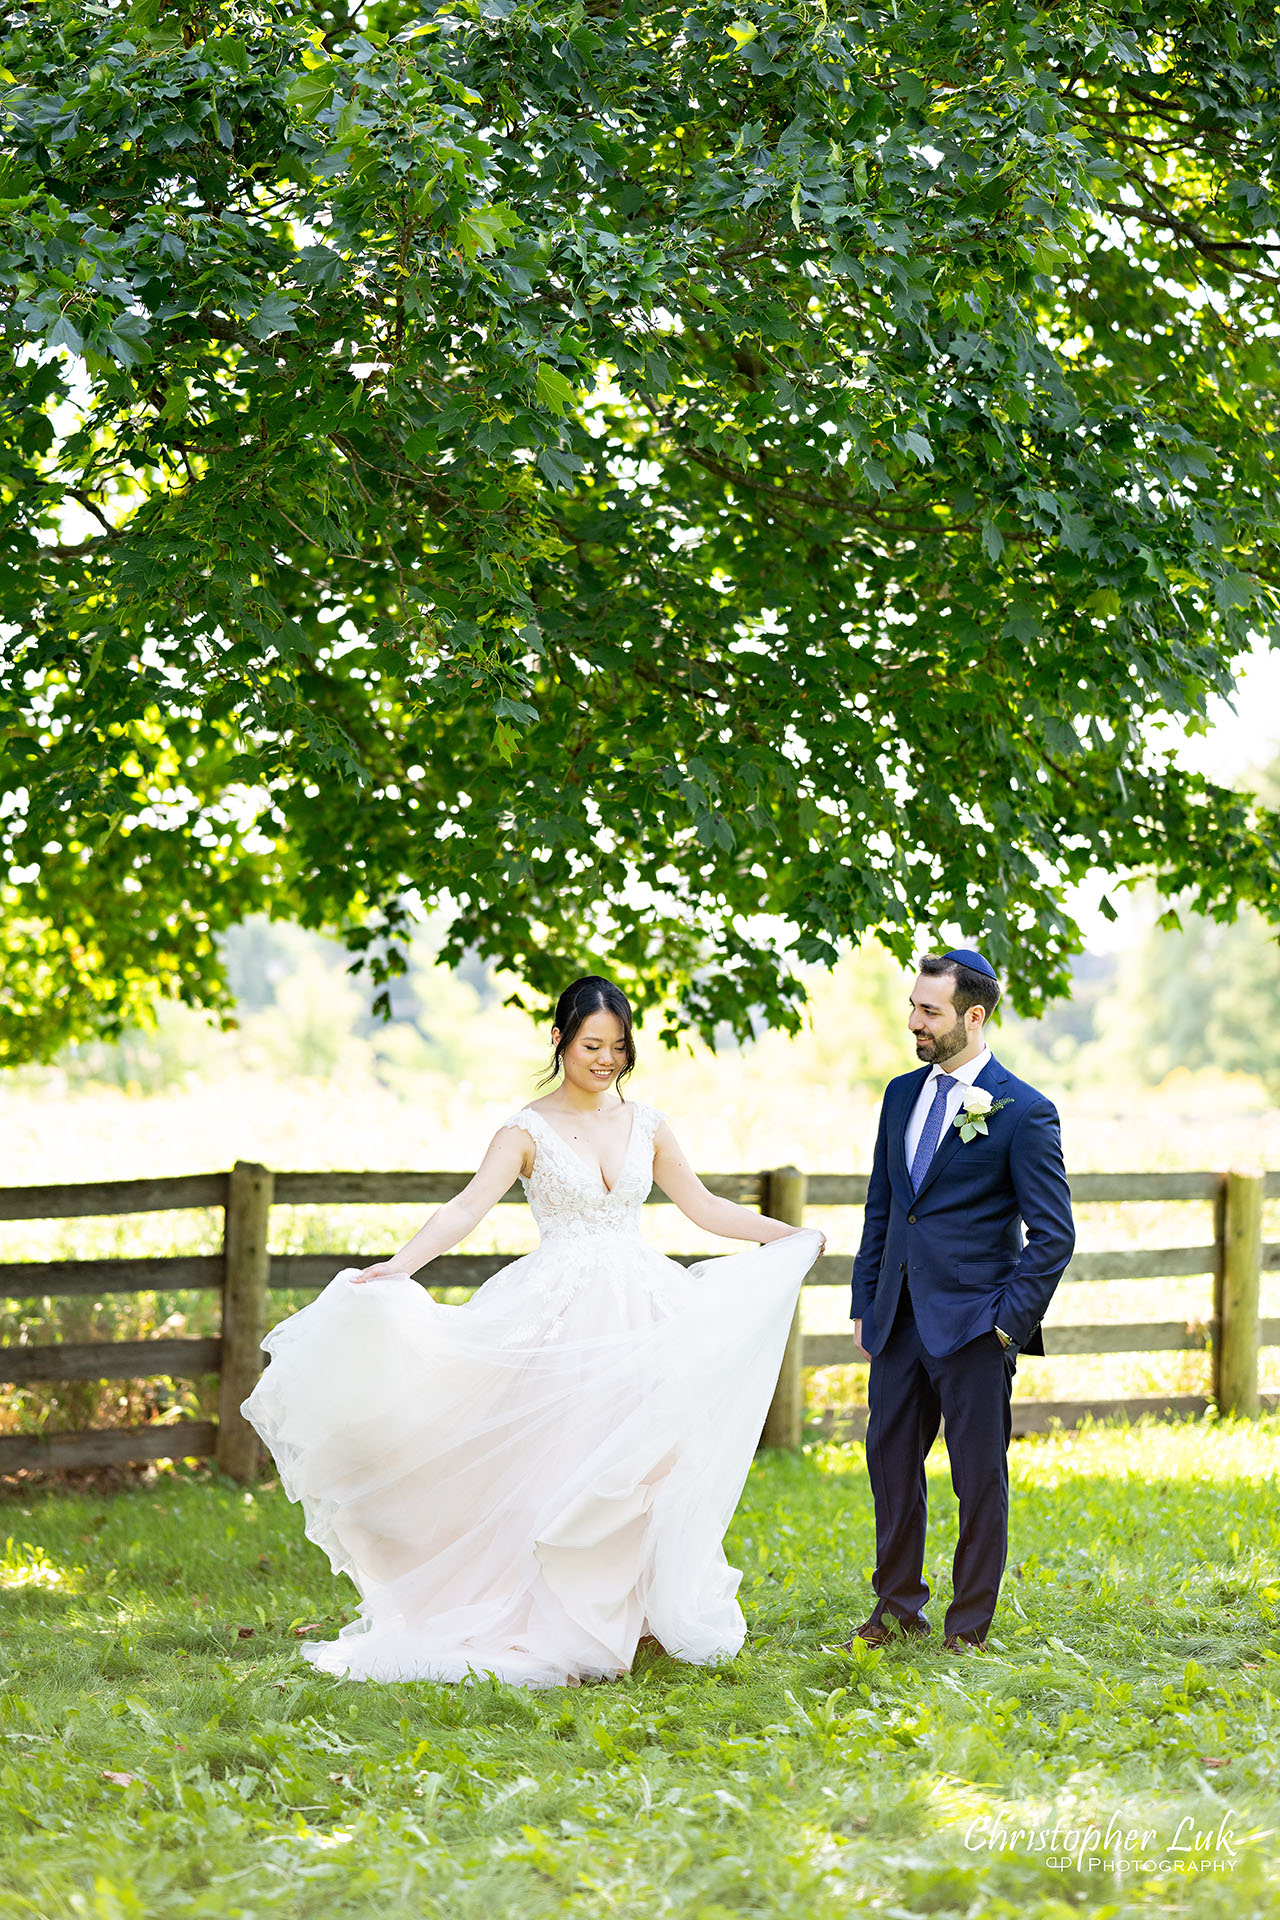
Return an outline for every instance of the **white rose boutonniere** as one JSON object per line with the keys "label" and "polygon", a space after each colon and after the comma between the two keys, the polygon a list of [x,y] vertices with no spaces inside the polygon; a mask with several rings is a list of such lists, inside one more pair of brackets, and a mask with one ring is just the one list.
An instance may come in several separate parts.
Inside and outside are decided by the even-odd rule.
{"label": "white rose boutonniere", "polygon": [[989,1092],[977,1086],[966,1086],[962,1092],[960,1110],[952,1123],[959,1129],[962,1141],[968,1142],[980,1133],[984,1135],[988,1134],[987,1118],[1013,1102],[1011,1096],[995,1101]]}

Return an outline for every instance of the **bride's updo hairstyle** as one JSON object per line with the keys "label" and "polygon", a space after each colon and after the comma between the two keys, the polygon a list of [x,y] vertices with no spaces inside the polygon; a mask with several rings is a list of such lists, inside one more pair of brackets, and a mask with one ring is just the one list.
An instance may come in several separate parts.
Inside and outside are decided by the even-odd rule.
{"label": "bride's updo hairstyle", "polygon": [[636,1055],[632,1010],[629,1002],[619,987],[600,976],[583,976],[565,989],[556,1003],[553,1022],[559,1034],[551,1065],[541,1084],[555,1079],[562,1071],[564,1054],[585,1018],[597,1012],[606,1012],[615,1016],[622,1025],[626,1064],[614,1083],[621,1099],[621,1083],[635,1069]]}

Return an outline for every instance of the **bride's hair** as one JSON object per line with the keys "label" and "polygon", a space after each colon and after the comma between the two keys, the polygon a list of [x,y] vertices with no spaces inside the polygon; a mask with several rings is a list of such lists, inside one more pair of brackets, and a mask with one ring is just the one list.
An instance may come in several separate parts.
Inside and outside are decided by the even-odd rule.
{"label": "bride's hair", "polygon": [[572,1042],[583,1020],[594,1013],[603,1011],[614,1015],[622,1024],[626,1063],[615,1084],[621,1098],[621,1082],[635,1069],[636,1055],[632,1009],[625,995],[615,984],[599,976],[583,976],[563,991],[556,1004],[552,1023],[560,1033],[550,1068],[540,1084],[544,1084],[556,1078],[562,1069],[564,1052]]}

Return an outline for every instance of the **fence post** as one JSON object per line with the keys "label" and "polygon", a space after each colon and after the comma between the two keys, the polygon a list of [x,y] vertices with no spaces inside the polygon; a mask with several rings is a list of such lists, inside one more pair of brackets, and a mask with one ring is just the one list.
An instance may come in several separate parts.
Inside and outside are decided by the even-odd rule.
{"label": "fence post", "polygon": [[[798,1302],[788,1337],[777,1382],[761,1436],[761,1446],[775,1448],[793,1448],[801,1445],[804,1404],[802,1361],[802,1305]],[[807,1195],[807,1175],[792,1167],[769,1171],[763,1178],[762,1211],[774,1218],[795,1226],[803,1226]]]}
{"label": "fence post", "polygon": [[1264,1175],[1233,1170],[1225,1173],[1217,1218],[1219,1227],[1218,1266],[1215,1278],[1216,1335],[1213,1352],[1214,1396],[1219,1413],[1255,1416],[1259,1413],[1258,1372],[1260,1288]]}
{"label": "fence post", "polygon": [[224,1239],[225,1267],[222,1300],[222,1340],[216,1463],[220,1471],[243,1484],[251,1481],[258,1472],[260,1447],[257,1435],[238,1410],[259,1379],[262,1365],[261,1342],[266,1329],[269,1270],[269,1222],[274,1193],[274,1175],[270,1168],[238,1161],[229,1174]]}

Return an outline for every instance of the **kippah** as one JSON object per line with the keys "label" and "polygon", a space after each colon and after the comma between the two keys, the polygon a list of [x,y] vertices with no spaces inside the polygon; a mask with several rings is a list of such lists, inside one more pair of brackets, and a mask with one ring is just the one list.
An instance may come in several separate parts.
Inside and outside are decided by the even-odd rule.
{"label": "kippah", "polygon": [[944,960],[958,964],[998,982],[995,971],[983,955],[975,949],[954,949],[941,956]]}

